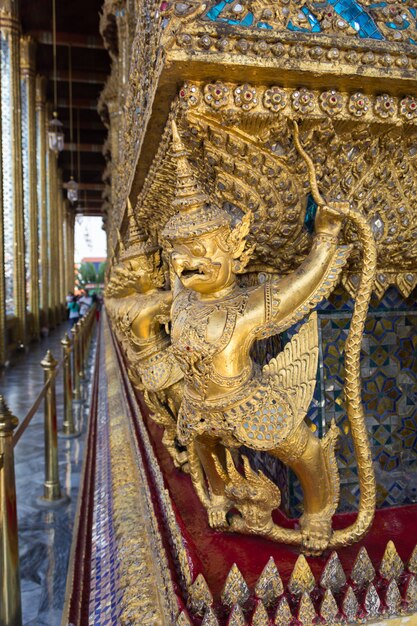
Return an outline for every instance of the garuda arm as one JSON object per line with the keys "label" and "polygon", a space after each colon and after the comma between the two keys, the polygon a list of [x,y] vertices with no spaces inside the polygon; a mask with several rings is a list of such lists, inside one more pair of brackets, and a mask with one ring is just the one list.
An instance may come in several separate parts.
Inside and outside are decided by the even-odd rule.
{"label": "garuda arm", "polygon": [[316,220],[316,232],[310,253],[296,271],[284,277],[274,278],[264,285],[265,309],[265,323],[259,335],[264,336],[283,331],[301,319],[323,299],[329,295],[338,281],[342,270],[346,263],[351,250],[351,246],[339,246],[337,242],[339,233],[344,216],[342,209],[342,203],[335,202],[318,208]]}

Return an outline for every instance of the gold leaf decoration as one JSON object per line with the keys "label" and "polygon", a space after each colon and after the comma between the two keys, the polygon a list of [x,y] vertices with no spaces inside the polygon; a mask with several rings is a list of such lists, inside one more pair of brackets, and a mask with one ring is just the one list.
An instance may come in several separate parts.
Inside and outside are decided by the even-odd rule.
{"label": "gold leaf decoration", "polygon": [[292,620],[292,614],[287,600],[284,595],[279,601],[275,615],[274,624],[277,626],[289,626]]}
{"label": "gold leaf decoration", "polygon": [[324,589],[330,589],[333,593],[337,593],[346,583],[346,576],[337,553],[334,550],[327,561],[321,576],[319,585]]}
{"label": "gold leaf decoration", "polygon": [[227,621],[228,626],[246,626],[246,621],[242,610],[239,604],[236,604],[233,608],[230,614],[228,622]]}
{"label": "gold leaf decoration", "polygon": [[398,614],[400,611],[402,601],[400,592],[396,582],[393,578],[389,583],[385,595],[385,604],[387,607],[389,614],[394,615]]}
{"label": "gold leaf decoration", "polygon": [[269,618],[266,610],[262,602],[263,601],[259,601],[254,612],[252,619],[251,626],[269,626]]}
{"label": "gold leaf decoration", "polygon": [[381,601],[373,583],[370,583],[365,595],[364,606],[365,609],[368,617],[375,617],[379,614],[381,605]]}
{"label": "gold leaf decoration", "polygon": [[300,595],[305,592],[309,593],[315,588],[315,580],[310,567],[305,557],[301,554],[298,558],[295,564],[288,586],[290,592],[295,595]]}
{"label": "gold leaf decoration", "polygon": [[417,610],[417,583],[416,579],[413,574],[408,581],[406,587],[405,596],[405,600],[407,603],[409,612],[413,612]]}
{"label": "gold leaf decoration", "polygon": [[342,610],[347,622],[354,622],[356,618],[358,612],[359,606],[356,596],[351,586],[349,586],[344,596],[342,603]]}
{"label": "gold leaf decoration", "polygon": [[284,592],[283,584],[274,560],[271,556],[260,576],[255,588],[255,593],[257,597],[261,599],[266,606],[269,606],[275,602]]}
{"label": "gold leaf decoration", "polygon": [[298,620],[305,626],[310,626],[313,624],[313,620],[317,617],[312,601],[308,593],[304,592],[302,595],[299,605],[297,616]]}
{"label": "gold leaf decoration", "polygon": [[336,619],[338,612],[338,607],[335,599],[331,590],[327,589],[325,593],[321,604],[320,611],[320,616],[324,619],[326,624],[335,624],[337,620]]}
{"label": "gold leaf decoration", "polygon": [[375,570],[370,559],[365,547],[362,546],[359,551],[354,563],[351,574],[351,580],[355,583],[360,587],[362,587],[369,583],[373,581],[375,577]]}
{"label": "gold leaf decoration", "polygon": [[417,574],[417,543],[414,548],[408,563],[407,567],[408,571],[412,573],[413,574]]}
{"label": "gold leaf decoration", "polygon": [[188,604],[191,610],[195,613],[201,615],[203,614],[206,608],[212,606],[213,602],[213,597],[205,579],[203,575],[200,573],[195,580],[193,584],[189,587],[188,592],[189,593]]}
{"label": "gold leaf decoration", "polygon": [[211,607],[209,607],[206,611],[204,615],[204,617],[201,626],[219,626],[219,623],[217,619],[216,615]]}
{"label": "gold leaf decoration", "polygon": [[380,575],[384,578],[388,580],[393,579],[398,580],[404,569],[404,564],[399,556],[394,543],[390,540],[387,544],[380,566],[379,571]]}
{"label": "gold leaf decoration", "polygon": [[176,622],[176,626],[192,626],[192,624],[188,618],[188,617],[184,611],[182,611],[178,617]]}
{"label": "gold leaf decoration", "polygon": [[243,604],[246,602],[250,595],[249,589],[239,569],[234,563],[227,577],[221,596],[223,604],[230,608],[236,604]]}

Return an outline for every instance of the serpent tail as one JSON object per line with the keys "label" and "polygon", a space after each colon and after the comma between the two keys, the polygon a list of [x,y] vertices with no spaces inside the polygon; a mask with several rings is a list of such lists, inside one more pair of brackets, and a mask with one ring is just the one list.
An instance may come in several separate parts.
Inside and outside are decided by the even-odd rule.
{"label": "serpent tail", "polygon": [[[372,461],[372,457],[363,408],[361,394],[360,363],[361,346],[369,304],[375,279],[377,263],[377,254],[375,241],[370,227],[366,219],[359,211],[349,208],[346,212],[346,217],[354,223],[358,231],[359,238],[363,253],[362,270],[349,332],[345,347],[345,394],[347,413],[352,435],[357,463],[360,488],[360,500],[357,518],[353,524],[345,529],[334,531],[329,544],[330,549],[349,545],[360,540],[368,530],[374,518],[376,499],[376,487]],[[313,161],[303,148],[300,141],[298,124],[294,120],[294,141],[298,151],[305,161],[309,172],[309,179],[312,195],[317,205],[322,206],[326,203],[319,191],[316,174]]]}

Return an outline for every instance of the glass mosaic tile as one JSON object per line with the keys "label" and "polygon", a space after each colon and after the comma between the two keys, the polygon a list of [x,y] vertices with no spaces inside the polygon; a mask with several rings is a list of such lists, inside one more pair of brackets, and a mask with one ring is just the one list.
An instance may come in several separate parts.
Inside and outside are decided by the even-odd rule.
{"label": "glass mosaic tile", "polygon": [[30,223],[30,199],[31,177],[29,145],[29,97],[28,90],[29,86],[27,80],[21,79],[21,104],[22,144],[23,187],[24,230],[25,248],[25,261],[26,293],[27,303],[29,306],[30,298],[30,283],[31,279],[30,268],[30,248],[31,244]]}
{"label": "glass mosaic tile", "polygon": [[106,374],[104,336],[102,336],[100,354],[97,429],[97,449],[101,451],[96,456],[96,462],[94,488],[94,514],[92,528],[92,536],[90,608],[89,626],[119,626],[121,592],[117,586],[118,574],[118,564],[115,558],[116,551],[113,521],[111,466],[109,443],[109,411],[107,393],[108,386]]}
{"label": "glass mosaic tile", "polygon": [[14,105],[12,101],[12,83],[10,38],[2,31],[0,37],[1,108],[2,113],[1,130],[2,176],[3,206],[4,252],[5,299],[6,313],[12,315],[14,311],[14,245],[15,241],[14,232],[14,200],[13,159],[9,156],[13,154],[12,135],[12,114]]}
{"label": "glass mosaic tile", "polygon": [[[345,23],[341,28],[349,25],[360,39],[384,40],[388,31],[405,31],[405,36],[400,40],[416,45],[415,35],[417,26],[417,11],[415,7],[401,6],[399,2],[381,2],[368,5],[358,0],[327,0],[323,2],[301,2],[292,7],[287,7],[288,17],[283,27],[291,31],[316,33],[325,32],[321,23],[323,10],[328,10],[330,16],[332,9]],[[244,10],[240,2],[235,10],[235,0],[224,0],[214,4],[206,13],[205,18],[214,22],[221,22],[240,26],[264,29],[273,29],[272,25],[265,21],[256,22],[253,12]],[[391,7],[395,20],[387,16],[386,11],[388,3]],[[238,19],[241,11],[242,17]]]}

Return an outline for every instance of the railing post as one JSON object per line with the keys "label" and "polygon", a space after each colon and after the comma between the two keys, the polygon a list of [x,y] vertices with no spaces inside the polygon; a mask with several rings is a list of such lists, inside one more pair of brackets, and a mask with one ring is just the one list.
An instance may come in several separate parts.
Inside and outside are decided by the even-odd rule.
{"label": "railing post", "polygon": [[0,556],[0,624],[7,626],[21,626],[22,622],[20,583],[17,518],[13,442],[13,431],[18,424],[18,420],[11,412],[2,396],[0,396]]}
{"label": "railing post", "polygon": [[73,385],[74,383],[73,392],[73,397],[75,401],[79,401],[81,398],[80,384],[79,375],[79,340],[78,336],[79,332],[78,323],[72,327],[71,331],[73,338]]}
{"label": "railing post", "polygon": [[44,493],[43,498],[38,498],[38,503],[44,506],[56,506],[68,501],[67,496],[62,496],[59,478],[58,457],[57,426],[56,401],[55,378],[55,371],[57,366],[57,362],[49,349],[41,364],[44,371],[44,377],[45,383],[51,381],[45,396],[44,419],[45,453],[45,472]]}
{"label": "railing post", "polygon": [[73,394],[71,376],[71,341],[67,333],[66,333],[61,341],[61,344],[63,348],[63,379],[64,401],[64,411],[63,430],[59,434],[61,437],[72,438],[79,436],[81,432],[76,430],[74,420],[72,398],[73,400]]}
{"label": "railing post", "polygon": [[84,378],[84,322],[82,317],[77,324],[78,328],[79,351],[79,378],[82,379]]}

